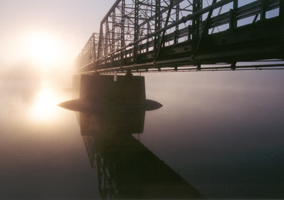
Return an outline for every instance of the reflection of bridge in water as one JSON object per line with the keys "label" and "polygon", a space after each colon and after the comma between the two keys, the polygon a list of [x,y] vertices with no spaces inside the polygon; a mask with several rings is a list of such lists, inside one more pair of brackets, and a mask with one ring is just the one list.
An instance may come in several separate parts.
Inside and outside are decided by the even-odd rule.
{"label": "reflection of bridge in water", "polygon": [[[150,0],[116,0],[114,4],[101,22],[100,33],[93,34],[75,61],[78,76],[74,76],[73,87],[80,91],[79,99],[62,103],[62,107],[69,107],[73,105],[73,109],[79,111],[83,109],[86,113],[80,113],[80,121],[81,131],[92,167],[97,166],[99,181],[99,188],[103,198],[111,197],[116,198],[203,198],[203,196],[131,135],[131,133],[142,133],[143,131],[146,97],[144,77],[132,76],[134,72],[167,71],[231,70],[246,69],[283,69],[283,64],[278,61],[283,61],[284,37],[284,1],[280,0]],[[120,72],[128,72],[126,76],[116,76]],[[114,73],[115,78],[104,75],[106,73]],[[262,61],[261,65],[255,61]],[[98,114],[89,114],[93,111]]]}
{"label": "reflection of bridge in water", "polygon": [[201,194],[168,166],[131,135],[131,133],[143,133],[145,110],[136,108],[132,109],[127,109],[119,108],[115,110],[105,111],[103,115],[99,115],[87,113],[79,113],[81,132],[92,167],[97,167],[99,188],[102,198],[118,198],[122,199],[129,198],[141,198],[145,199],[152,198],[158,198],[162,199],[171,198],[204,198]]}
{"label": "reflection of bridge in water", "polygon": [[[271,67],[279,68],[283,65],[273,61],[283,60],[284,30],[284,2],[280,0],[250,0],[246,1],[240,0],[124,0],[116,0],[114,4],[101,22],[100,33],[95,33],[91,36],[86,45],[76,59],[76,66],[79,73],[127,72],[125,71],[140,72],[171,70],[182,70],[186,71],[226,69],[251,69]],[[253,63],[260,60],[271,61],[261,65]]]}

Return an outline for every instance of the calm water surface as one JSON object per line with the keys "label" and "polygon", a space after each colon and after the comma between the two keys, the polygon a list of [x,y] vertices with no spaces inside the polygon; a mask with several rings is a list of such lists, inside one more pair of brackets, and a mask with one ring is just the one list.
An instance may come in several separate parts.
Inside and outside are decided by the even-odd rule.
{"label": "calm water surface", "polygon": [[[130,114],[124,111],[109,110],[102,114],[72,112],[56,106],[60,102],[71,99],[71,94],[63,91],[64,87],[45,85],[40,89],[27,90],[29,83],[12,80],[1,80],[0,85],[1,89],[0,114],[1,137],[0,144],[0,199],[25,199],[29,198],[40,199],[95,199],[116,197],[121,198],[157,198],[167,191],[168,197],[194,198],[198,197],[215,198],[284,198],[283,188],[284,184],[284,122],[284,93],[283,89],[284,79],[284,71],[251,71],[247,72],[166,73],[145,75],[147,98],[160,102],[164,107],[154,111],[129,110]],[[139,134],[131,134],[131,132],[142,132]]]}

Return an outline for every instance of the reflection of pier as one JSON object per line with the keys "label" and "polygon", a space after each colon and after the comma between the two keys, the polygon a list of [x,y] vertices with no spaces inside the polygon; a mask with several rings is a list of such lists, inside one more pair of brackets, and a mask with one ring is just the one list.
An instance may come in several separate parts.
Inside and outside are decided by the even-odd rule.
{"label": "reflection of pier", "polygon": [[[141,110],[137,112],[121,109],[112,112],[105,112],[109,114],[100,115],[80,113],[80,120],[81,132],[92,167],[97,167],[98,173],[99,188],[102,198],[180,198],[204,198],[198,191],[191,186],[180,176],[131,135],[131,133],[141,133],[143,130],[145,111]],[[127,122],[122,125],[122,116],[133,120]]]}
{"label": "reflection of pier", "polygon": [[191,186],[181,177],[130,134],[143,132],[145,115],[145,111],[161,108],[161,104],[152,100],[147,100],[145,92],[144,77],[132,76],[128,74],[125,76],[117,76],[117,81],[113,81],[113,77],[109,76],[89,75],[85,75],[74,77],[74,82],[73,91],[77,92],[78,99],[67,101],[59,104],[61,107],[73,110],[78,111],[78,119],[89,159],[92,167],[97,167],[99,188],[102,198],[119,198],[123,199],[130,198],[160,198],[164,199],[169,198],[205,198],[196,189]]}

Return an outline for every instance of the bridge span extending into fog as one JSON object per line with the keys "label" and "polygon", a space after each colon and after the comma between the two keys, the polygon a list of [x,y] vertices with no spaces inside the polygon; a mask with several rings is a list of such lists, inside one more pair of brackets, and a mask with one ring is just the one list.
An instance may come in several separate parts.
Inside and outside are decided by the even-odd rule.
{"label": "bridge span extending into fog", "polygon": [[101,21],[99,33],[93,33],[80,53],[74,61],[78,74],[91,73],[138,72],[159,71],[170,70],[175,71],[180,70],[189,71],[194,70],[249,69],[282,68],[283,64],[278,63],[283,60],[284,36],[284,1],[277,0],[155,0],[116,0],[113,5]]}
{"label": "bridge span extending into fog", "polygon": [[[204,198],[204,196],[136,139],[132,134],[144,132],[145,111],[159,109],[163,104],[146,98],[145,77],[131,75],[136,72],[189,71],[257,69],[284,69],[284,0],[116,0],[101,22],[100,33],[93,33],[80,53],[75,60],[76,75],[73,76],[73,87],[74,99],[59,104],[61,107],[80,112],[77,116],[86,149],[92,167],[97,167],[98,181],[98,188],[103,199],[108,198],[161,198]],[[117,73],[127,73],[118,77]]]}

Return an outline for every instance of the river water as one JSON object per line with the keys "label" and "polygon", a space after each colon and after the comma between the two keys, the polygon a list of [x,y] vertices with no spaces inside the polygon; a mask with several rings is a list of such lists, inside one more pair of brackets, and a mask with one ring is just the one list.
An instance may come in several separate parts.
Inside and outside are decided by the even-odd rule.
{"label": "river water", "polygon": [[[144,74],[146,85],[146,97],[164,105],[159,110],[138,112],[138,123],[134,122],[126,125],[140,134],[130,134],[125,130],[124,121],[125,116],[108,111],[109,114],[98,115],[74,112],[58,107],[58,103],[71,99],[71,94],[64,90],[67,86],[45,84],[40,88],[33,88],[28,92],[24,92],[32,84],[16,80],[1,80],[0,85],[1,89],[0,116],[1,137],[0,142],[0,199],[96,199],[116,197],[121,198],[158,198],[162,191],[168,190],[171,198],[180,197],[181,185],[191,191],[197,192],[199,196],[182,196],[186,198],[196,197],[217,198],[284,198],[284,146],[284,108],[283,71],[243,71],[235,72],[160,73]],[[161,182],[161,180],[169,181],[172,185]]]}

